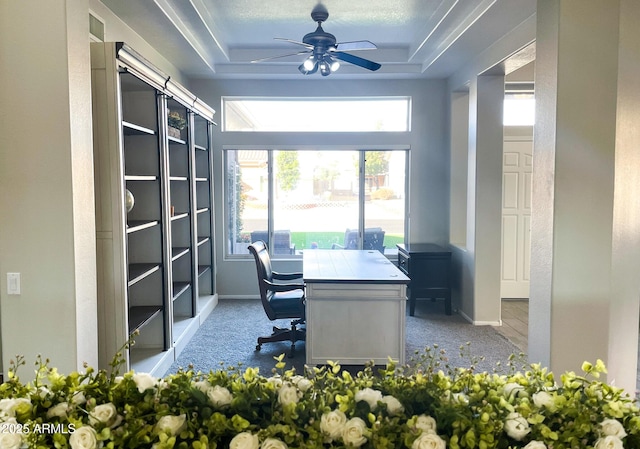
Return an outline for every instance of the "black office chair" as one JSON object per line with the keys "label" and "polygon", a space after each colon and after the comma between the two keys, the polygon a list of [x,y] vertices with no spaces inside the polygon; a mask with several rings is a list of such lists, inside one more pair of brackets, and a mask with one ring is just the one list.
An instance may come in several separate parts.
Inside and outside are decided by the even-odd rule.
{"label": "black office chair", "polygon": [[258,338],[256,350],[259,351],[263,343],[286,341],[291,341],[291,349],[289,357],[293,356],[295,349],[295,341],[305,341],[306,333],[304,328],[297,328],[305,323],[305,312],[304,283],[279,283],[273,281],[290,281],[302,278],[302,273],[279,273],[272,270],[267,245],[262,241],[257,241],[249,245],[249,250],[255,258],[258,278],[259,289],[264,310],[270,320],[293,318],[290,328],[279,328],[274,326],[272,335]]}

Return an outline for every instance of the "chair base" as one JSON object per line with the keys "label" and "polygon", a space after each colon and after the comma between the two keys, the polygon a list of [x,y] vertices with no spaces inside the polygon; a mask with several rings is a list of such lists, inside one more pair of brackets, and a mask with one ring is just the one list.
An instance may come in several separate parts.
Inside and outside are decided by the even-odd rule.
{"label": "chair base", "polygon": [[287,341],[291,341],[291,348],[289,354],[290,358],[294,356],[295,348],[295,343],[298,341],[305,341],[306,335],[306,329],[298,329],[297,326],[304,324],[304,320],[293,320],[290,328],[281,328],[274,326],[273,329],[273,333],[267,337],[259,337],[257,341],[256,351],[260,351],[262,344],[266,343]]}

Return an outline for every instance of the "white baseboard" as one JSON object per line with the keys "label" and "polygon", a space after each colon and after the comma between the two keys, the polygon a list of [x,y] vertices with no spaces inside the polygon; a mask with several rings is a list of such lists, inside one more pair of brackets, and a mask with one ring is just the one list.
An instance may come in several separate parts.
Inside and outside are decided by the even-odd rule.
{"label": "white baseboard", "polygon": [[219,295],[219,299],[255,299],[260,300],[260,296],[258,295]]}
{"label": "white baseboard", "polygon": [[495,321],[479,321],[471,319],[468,315],[466,315],[463,311],[459,310],[458,313],[459,314],[466,320],[470,323],[477,326],[487,326],[485,325],[494,326],[502,326],[502,322],[501,320]]}

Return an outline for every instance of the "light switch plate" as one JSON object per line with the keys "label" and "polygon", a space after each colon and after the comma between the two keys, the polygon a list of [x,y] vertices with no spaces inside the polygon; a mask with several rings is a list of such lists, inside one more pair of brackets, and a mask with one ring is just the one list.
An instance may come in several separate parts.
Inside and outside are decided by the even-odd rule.
{"label": "light switch plate", "polygon": [[21,286],[20,273],[7,273],[7,295],[21,295]]}

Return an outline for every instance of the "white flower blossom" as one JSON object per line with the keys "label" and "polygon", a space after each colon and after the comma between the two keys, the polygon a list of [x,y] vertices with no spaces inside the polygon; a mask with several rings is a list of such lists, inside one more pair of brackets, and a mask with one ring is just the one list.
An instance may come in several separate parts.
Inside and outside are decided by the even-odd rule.
{"label": "white flower blossom", "polygon": [[622,439],[627,436],[627,434],[623,426],[620,422],[615,419],[606,419],[600,424],[602,435],[607,436],[614,436]]}
{"label": "white flower blossom", "polygon": [[95,449],[99,447],[98,442],[96,431],[92,427],[88,426],[82,426],[77,428],[76,428],[69,438],[69,443],[72,449]]}
{"label": "white flower blossom", "polygon": [[90,424],[94,425],[99,422],[107,425],[108,426],[113,427],[118,424],[121,420],[117,412],[117,410],[114,404],[110,402],[111,403],[102,404],[98,405],[92,410],[89,415],[89,420]]}
{"label": "white flower blossom", "polygon": [[327,437],[329,443],[340,438],[347,420],[346,415],[341,411],[337,409],[323,414],[321,418],[320,429]]}
{"label": "white flower blossom", "polygon": [[157,383],[157,379],[149,374],[147,373],[137,373],[133,374],[132,378],[137,387],[139,392],[143,393],[147,390],[155,387]]}
{"label": "white flower blossom", "polygon": [[404,408],[400,401],[396,397],[389,395],[385,395],[381,400],[381,402],[385,403],[387,407],[387,411],[390,415],[394,416],[403,412]]}
{"label": "white flower blossom", "polygon": [[359,447],[366,443],[367,439],[365,435],[367,428],[365,422],[361,418],[355,417],[347,421],[343,429],[342,436],[343,443],[346,445],[350,445],[354,447]]}
{"label": "white flower blossom", "polygon": [[263,442],[261,446],[261,449],[286,449],[289,447],[284,442],[278,439],[274,438],[268,438],[263,441]]}
{"label": "white flower blossom", "polygon": [[278,402],[284,406],[290,404],[299,402],[299,396],[297,388],[294,386],[285,384],[278,390]]}
{"label": "white flower blossom", "polygon": [[504,428],[508,436],[520,442],[531,430],[527,421],[523,416],[516,412],[512,412],[507,416],[505,421]]}
{"label": "white flower blossom", "polygon": [[66,418],[69,410],[69,404],[66,402],[62,402],[52,407],[48,410],[46,415],[48,419],[55,417],[62,418]]}
{"label": "white flower blossom", "polygon": [[535,440],[533,440],[527,444],[523,449],[548,449],[545,443]]}
{"label": "white flower blossom", "polygon": [[260,444],[259,445],[259,441],[258,436],[249,432],[242,432],[233,437],[229,444],[229,449],[258,449]]}
{"label": "white flower blossom", "polygon": [[414,441],[412,445],[412,449],[446,449],[446,443],[441,437],[434,433],[423,433]]}
{"label": "white flower blossom", "polygon": [[186,415],[184,414],[178,415],[180,416],[170,415],[162,416],[158,421],[155,426],[155,430],[157,433],[161,432],[165,433],[169,435],[177,435],[185,428],[186,424]]}
{"label": "white flower blossom", "polygon": [[512,398],[516,397],[522,392],[524,392],[524,387],[518,383],[514,382],[506,383],[503,387],[503,394],[508,398]]}
{"label": "white flower blossom", "polygon": [[27,411],[31,409],[31,403],[30,399],[26,398],[6,398],[1,400],[0,401],[0,416],[12,417],[16,417],[16,412],[18,408],[23,409]]}
{"label": "white flower blossom", "polygon": [[206,392],[209,399],[213,405],[220,408],[226,406],[230,404],[233,398],[232,394],[230,392],[227,388],[217,385],[215,385]]}
{"label": "white flower blossom", "polygon": [[594,449],[624,449],[624,447],[621,439],[617,437],[612,435],[608,435],[598,439],[595,444]]}
{"label": "white flower blossom", "polygon": [[355,395],[355,401],[357,402],[364,401],[368,403],[371,411],[377,410],[378,401],[382,401],[382,394],[380,391],[369,388],[364,388],[364,389],[357,391]]}
{"label": "white flower blossom", "polygon": [[435,419],[433,417],[425,415],[419,415],[416,420],[416,428],[420,429],[424,433],[436,433],[437,428]]}
{"label": "white flower blossom", "polygon": [[532,398],[533,402],[537,407],[541,408],[545,408],[551,410],[555,410],[555,400],[553,395],[545,391],[541,391],[533,394]]}

